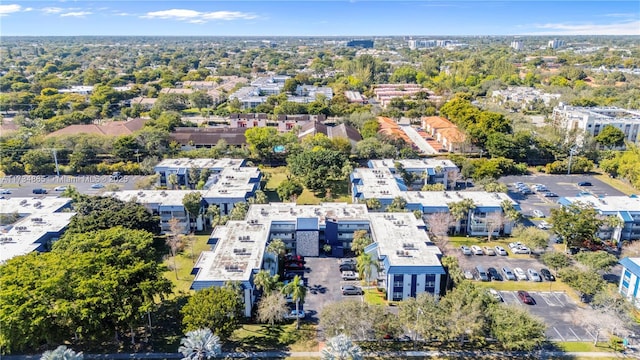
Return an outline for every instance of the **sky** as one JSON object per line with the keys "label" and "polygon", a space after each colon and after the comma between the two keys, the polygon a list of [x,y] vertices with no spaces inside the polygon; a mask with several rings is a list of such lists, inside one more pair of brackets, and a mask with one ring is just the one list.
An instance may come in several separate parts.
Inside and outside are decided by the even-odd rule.
{"label": "sky", "polygon": [[335,0],[313,1],[304,0],[274,1],[221,1],[209,0],[187,1],[151,0],[126,1],[106,0],[99,1],[81,0],[45,1],[39,0],[21,1],[3,0],[0,4],[0,36],[50,36],[117,35],[192,36],[344,36],[351,37],[397,35],[435,36],[448,35],[640,35],[640,1],[556,1],[548,0],[526,1],[433,1]]}

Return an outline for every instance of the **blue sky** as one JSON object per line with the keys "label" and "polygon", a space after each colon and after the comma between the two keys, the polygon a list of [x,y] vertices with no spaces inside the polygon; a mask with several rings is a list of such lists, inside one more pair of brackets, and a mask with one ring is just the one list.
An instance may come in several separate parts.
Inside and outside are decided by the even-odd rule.
{"label": "blue sky", "polygon": [[324,1],[297,0],[293,1],[171,1],[165,0],[115,1],[109,0],[19,1],[3,0],[0,6],[0,32],[1,36],[22,35],[140,35],[261,36],[356,36],[413,35],[640,35],[640,1],[518,1],[382,1],[378,0]]}

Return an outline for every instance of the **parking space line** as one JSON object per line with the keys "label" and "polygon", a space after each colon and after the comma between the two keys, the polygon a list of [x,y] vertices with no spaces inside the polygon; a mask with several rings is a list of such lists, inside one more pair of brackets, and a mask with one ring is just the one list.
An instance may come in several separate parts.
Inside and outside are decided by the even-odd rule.
{"label": "parking space line", "polygon": [[562,340],[563,341],[565,341],[565,339],[557,329],[556,327],[553,327],[553,329],[558,335]]}
{"label": "parking space line", "polygon": [[569,327],[569,329],[574,336],[575,336],[578,341],[579,341],[583,340],[575,333],[571,327]]}
{"label": "parking space line", "polygon": [[592,338],[595,340],[596,340],[595,336],[588,331],[590,330],[584,329],[587,334]]}
{"label": "parking space line", "polygon": [[[551,295],[555,297],[557,299],[561,306],[564,306],[565,305],[563,301],[558,297],[558,293],[556,292],[552,292]],[[563,294],[565,293],[560,293]]]}

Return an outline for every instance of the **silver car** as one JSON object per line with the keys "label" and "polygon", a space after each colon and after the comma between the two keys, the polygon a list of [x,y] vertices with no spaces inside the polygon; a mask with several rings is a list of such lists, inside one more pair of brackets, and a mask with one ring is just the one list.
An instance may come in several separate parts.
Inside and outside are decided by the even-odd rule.
{"label": "silver car", "polygon": [[502,271],[506,280],[516,281],[516,277],[512,270],[508,267],[504,266],[506,267],[502,267]]}
{"label": "silver car", "polygon": [[514,273],[517,279],[520,280],[528,280],[528,277],[524,270],[521,268],[517,267],[515,268],[514,269]]}
{"label": "silver car", "polygon": [[530,281],[539,282],[543,281],[542,280],[541,276],[535,270],[530,268],[530,269],[527,270],[527,273]]}
{"label": "silver car", "polygon": [[495,246],[495,251],[498,255],[503,256],[507,256],[508,254],[504,247],[500,246]]}

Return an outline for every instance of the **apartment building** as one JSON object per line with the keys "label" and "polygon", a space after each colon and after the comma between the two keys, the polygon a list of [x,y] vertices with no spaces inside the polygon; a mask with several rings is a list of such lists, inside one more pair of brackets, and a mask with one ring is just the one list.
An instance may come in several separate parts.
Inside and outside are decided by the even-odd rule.
{"label": "apartment building", "polygon": [[441,252],[429,239],[424,222],[407,213],[370,213],[364,204],[326,203],[315,205],[298,205],[294,203],[251,204],[245,221],[232,221],[214,230],[209,241],[213,249],[201,253],[192,272],[196,275],[191,288],[197,290],[213,286],[223,286],[228,280],[241,282],[244,294],[245,315],[250,316],[255,305],[255,287],[253,283],[254,276],[263,268],[274,274],[278,271],[276,259],[264,250],[273,239],[283,239],[289,253],[305,256],[318,256],[323,245],[330,244],[333,256],[342,256],[349,251],[354,232],[358,230],[368,231],[374,241],[366,250],[380,261],[380,269],[372,274],[371,280],[376,279],[379,285],[388,289],[388,300],[401,300],[427,291],[437,295],[440,291],[441,278],[445,271],[440,263]]}
{"label": "apartment building", "polygon": [[0,265],[14,257],[24,255],[34,251],[43,252],[51,249],[51,245],[63,235],[75,213],[67,211],[71,206],[71,199],[51,196],[37,198],[27,197],[0,198],[0,213],[7,219],[15,217],[14,222],[8,225],[2,226],[2,232],[0,236]]}
{"label": "apartment building", "polygon": [[[640,128],[640,111],[623,109],[616,107],[580,107],[570,106],[562,103],[553,110],[552,117],[556,124],[569,130],[577,130],[585,134],[589,134],[593,136],[597,136],[605,126],[612,126],[617,128],[624,132],[626,141],[633,143],[638,144],[639,140],[638,136]],[[583,137],[579,133],[578,140],[581,144]]]}
{"label": "apartment building", "polygon": [[619,293],[628,300],[631,301],[636,308],[640,308],[640,258],[632,258],[626,257],[618,261],[623,267],[619,283]]}
{"label": "apartment building", "polygon": [[591,206],[603,216],[615,216],[622,220],[622,226],[616,228],[606,227],[599,230],[598,236],[603,239],[611,239],[619,242],[636,240],[640,239],[640,199],[634,195],[628,196],[605,196],[597,197],[593,195],[583,195],[574,197],[564,197],[559,199],[558,203],[564,206],[578,203]]}

